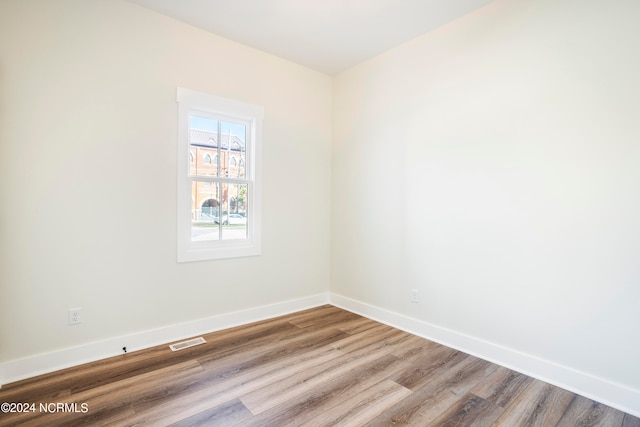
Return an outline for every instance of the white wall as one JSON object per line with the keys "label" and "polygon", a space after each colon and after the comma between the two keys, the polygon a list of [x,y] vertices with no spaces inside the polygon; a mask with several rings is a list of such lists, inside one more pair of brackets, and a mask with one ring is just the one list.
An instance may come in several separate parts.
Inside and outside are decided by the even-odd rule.
{"label": "white wall", "polygon": [[[331,81],[329,77],[210,34],[120,0],[3,0],[0,4],[0,192],[0,363],[207,317],[326,292],[329,280]],[[176,193],[177,85],[265,106],[263,166],[263,254],[259,257],[209,262],[176,264]],[[83,325],[67,326],[67,309],[82,306],[84,319]]]}
{"label": "white wall", "polygon": [[[550,362],[640,392],[640,342],[637,331],[640,321],[640,166],[640,25],[640,1],[500,0],[465,17],[340,74],[334,80],[334,120],[332,174],[332,292],[379,309],[401,314],[454,333]],[[420,304],[410,303],[410,288],[419,290]]]}

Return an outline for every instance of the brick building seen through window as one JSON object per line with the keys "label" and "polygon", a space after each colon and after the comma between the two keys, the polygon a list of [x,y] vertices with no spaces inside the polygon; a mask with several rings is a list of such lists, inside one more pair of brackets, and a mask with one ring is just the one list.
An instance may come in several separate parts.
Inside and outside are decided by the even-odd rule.
{"label": "brick building seen through window", "polygon": [[[246,178],[246,152],[244,138],[231,134],[222,134],[219,147],[217,140],[218,136],[216,132],[199,129],[190,129],[190,175],[218,176],[218,169],[221,177],[234,178]],[[246,215],[246,185],[231,184],[220,186],[215,183],[195,181],[192,185],[192,221],[218,221],[221,209],[223,215],[232,214]]]}

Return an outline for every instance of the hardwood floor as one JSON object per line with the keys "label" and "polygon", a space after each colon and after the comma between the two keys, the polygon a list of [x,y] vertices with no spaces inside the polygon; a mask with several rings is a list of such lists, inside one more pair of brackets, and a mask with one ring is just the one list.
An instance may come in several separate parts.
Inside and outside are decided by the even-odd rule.
{"label": "hardwood floor", "polygon": [[281,317],[205,335],[207,343],[176,352],[163,345],[6,385],[0,391],[0,402],[27,403],[27,413],[0,414],[0,426],[150,425],[193,426],[400,426],[595,426],[640,427],[640,419],[510,370],[334,307],[328,305]]}

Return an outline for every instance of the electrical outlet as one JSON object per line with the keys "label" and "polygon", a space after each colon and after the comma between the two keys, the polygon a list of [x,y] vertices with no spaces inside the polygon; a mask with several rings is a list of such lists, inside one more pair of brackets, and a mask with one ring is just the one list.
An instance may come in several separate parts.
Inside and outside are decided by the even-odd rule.
{"label": "electrical outlet", "polygon": [[419,301],[418,289],[414,288],[412,289],[411,290],[411,296],[410,298],[412,303],[418,303]]}
{"label": "electrical outlet", "polygon": [[75,308],[73,309],[69,309],[68,314],[68,324],[70,325],[74,325],[82,323],[81,318],[81,308]]}

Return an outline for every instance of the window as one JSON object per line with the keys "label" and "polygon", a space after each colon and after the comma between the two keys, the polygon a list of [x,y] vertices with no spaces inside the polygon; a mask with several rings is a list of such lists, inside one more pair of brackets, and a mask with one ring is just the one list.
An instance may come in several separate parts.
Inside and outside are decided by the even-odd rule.
{"label": "window", "polygon": [[[259,255],[261,251],[260,183],[261,135],[263,108],[199,92],[178,88],[177,96],[179,116],[178,131],[178,261],[182,262]],[[193,151],[206,160],[202,165],[190,163],[190,155]]]}

